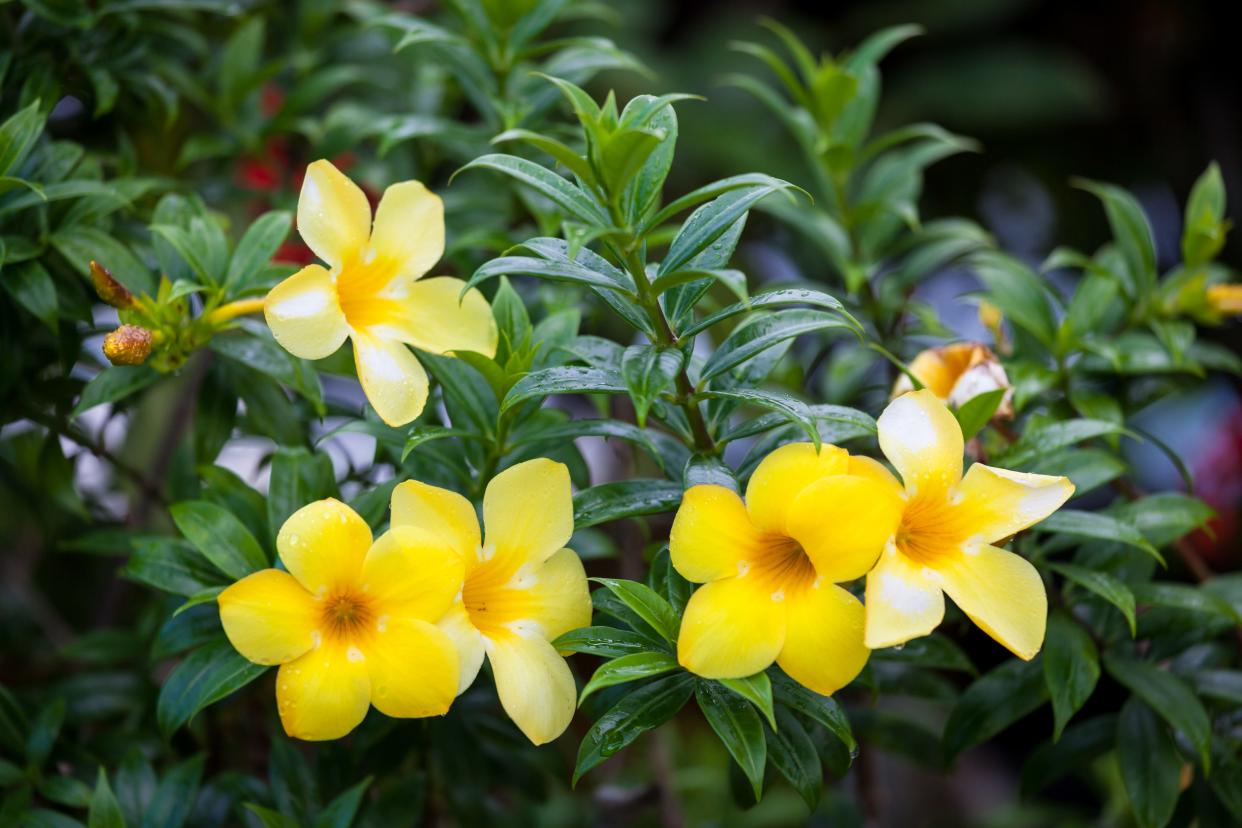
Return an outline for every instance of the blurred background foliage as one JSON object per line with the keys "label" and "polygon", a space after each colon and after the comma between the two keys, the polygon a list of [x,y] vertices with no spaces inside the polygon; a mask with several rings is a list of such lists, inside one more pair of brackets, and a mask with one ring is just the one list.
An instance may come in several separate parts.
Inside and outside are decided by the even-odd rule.
{"label": "blurred background foliage", "polygon": [[[1235,640],[1242,590],[1224,574],[1213,592],[1187,585],[1238,569],[1242,454],[1238,326],[1190,328],[1205,309],[1181,298],[1183,204],[1211,158],[1228,193],[1242,193],[1242,92],[1232,78],[1229,34],[1211,3],[936,0],[831,4],[784,2],[244,2],[240,0],[8,0],[0,8],[0,264],[5,300],[0,306],[0,540],[0,825],[209,825],[604,824],[851,825],[1236,824],[1242,817],[1236,726],[1242,691]],[[813,812],[773,768],[760,804],[708,725],[690,708],[569,789],[573,751],[596,707],[554,745],[533,750],[501,714],[491,689],[477,685],[442,721],[396,722],[373,716],[350,741],[311,747],[284,739],[273,714],[269,678],[192,715],[260,671],[194,694],[193,668],[226,653],[212,606],[177,607],[221,579],[176,532],[169,506],[204,499],[232,513],[267,551],[282,519],[309,498],[339,493],[375,525],[383,524],[390,481],[407,475],[479,493],[488,469],[523,455],[436,432],[433,411],[415,439],[366,415],[347,354],[310,366],[277,348],[260,325],[211,315],[221,307],[258,296],[311,255],[287,229],[306,162],[329,157],[376,198],[388,182],[418,177],[445,197],[450,244],[441,270],[466,277],[522,240],[575,233],[551,202],[483,171],[448,177],[477,156],[502,151],[547,160],[492,138],[508,130],[536,130],[577,145],[578,127],[557,89],[532,70],[584,85],[596,98],[686,92],[707,98],[677,103],[677,150],[664,201],[738,173],[765,173],[811,191],[816,204],[765,199],[719,264],[744,270],[751,287],[810,283],[840,297],[866,322],[868,337],[904,358],[951,338],[989,339],[973,298],[982,286],[1010,320],[1007,364],[1027,414],[1015,447],[999,427],[983,435],[987,454],[1056,473],[1077,460],[1096,480],[1070,508],[1101,509],[1138,533],[1126,553],[1066,521],[1022,542],[1030,555],[1075,551],[1055,579],[1103,647],[1129,641],[1114,595],[1083,567],[1138,583],[1140,664],[1172,667],[1206,704],[1216,735],[1212,778],[1193,766],[1203,740],[1167,729],[1154,714],[1180,702],[1143,696],[1125,662],[1108,667],[1056,749],[1043,680],[967,627],[875,658],[866,682],[841,694],[862,751],[827,727],[806,727],[829,780]],[[862,228],[823,188],[843,156],[807,151],[751,84],[779,84],[749,43],[782,48],[756,17],[777,18],[813,50],[840,53],[886,27],[915,23],[924,31],[886,56],[873,136],[916,122],[936,122],[924,159],[876,247],[826,248],[822,221]],[[503,349],[489,378],[499,399],[523,373],[581,360],[580,332],[630,345],[635,335],[607,305],[570,286],[518,277],[486,287],[514,332],[567,348]],[[820,401],[879,411],[895,373],[876,352],[825,340],[772,354],[769,385]],[[636,477],[680,479],[688,450],[666,437],[641,454],[594,437],[566,446],[563,416],[546,410],[527,449],[567,461],[580,488]],[[1071,176],[1122,185],[1136,198],[1098,189],[1121,212],[1142,208],[1155,240],[1149,288],[1098,294],[1070,324],[1038,281],[1072,298],[1095,266],[1136,275],[1102,244],[1119,226]],[[667,530],[667,515],[583,528],[573,541],[592,573],[640,579]],[[147,365],[108,368],[99,347],[120,316],[178,332]],[[1090,446],[1047,458],[1049,419],[1106,422]],[[97,302],[91,259],[147,304],[114,310]],[[629,401],[563,397],[557,403],[574,417],[635,418]],[[909,291],[871,294],[873,267],[904,260]],[[1127,727],[1122,753],[1152,759],[1141,795],[1114,747],[1120,717]],[[1186,501],[1125,501],[1185,489],[1186,476],[1215,515]],[[451,416],[454,367],[427,360]],[[1149,583],[1156,566],[1143,546],[1169,547],[1169,584]],[[736,299],[723,278],[705,296],[703,310],[723,309]],[[723,458],[743,472],[758,450],[742,441]],[[771,439],[797,440],[798,428],[776,419]],[[749,418],[718,403],[714,426]],[[1216,259],[1239,261],[1237,232]],[[1108,318],[1158,295],[1142,314]],[[910,249],[940,250],[912,266]],[[1112,334],[1144,337],[1119,349]],[[1061,368],[1051,378],[1022,364]]]}

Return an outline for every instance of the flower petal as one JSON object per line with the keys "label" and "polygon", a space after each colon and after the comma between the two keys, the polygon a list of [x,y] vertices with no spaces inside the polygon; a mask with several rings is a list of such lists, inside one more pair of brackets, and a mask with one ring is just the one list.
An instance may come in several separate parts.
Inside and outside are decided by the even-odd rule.
{"label": "flower petal", "polygon": [[740,576],[711,582],[701,587],[691,596],[682,619],[678,640],[678,661],[687,670],[706,678],[742,678],[764,670],[773,663],[784,644],[786,635],[786,613],[784,603],[774,600],[769,590],[755,577]]}
{"label": "flower petal", "polygon": [[679,573],[691,581],[702,583],[736,575],[742,562],[754,559],[760,553],[761,533],[755,527],[741,498],[728,488],[715,485],[696,485],[685,492],[671,528],[669,546],[672,563]]}
{"label": "flower petal", "polygon": [[339,304],[334,282],[328,271],[318,264],[311,264],[276,285],[268,294],[264,301],[264,313],[267,324],[278,343],[295,356],[305,359],[322,359],[334,353],[345,341],[349,332],[348,324]]}
{"label": "flower petal", "polygon": [[825,444],[818,453],[811,443],[792,443],[778,448],[766,456],[755,469],[746,488],[746,505],[754,525],[762,531],[785,535],[787,511],[804,487],[826,476],[845,472],[848,464],[848,453],[839,447]]}
{"label": "flower petal", "polygon": [[375,603],[375,610],[381,618],[386,616],[415,618],[434,623],[447,611],[462,589],[464,574],[463,558],[447,542],[426,530],[409,526],[394,526],[371,546],[362,567],[361,580],[364,589]]}
{"label": "flower petal", "polygon": [[507,714],[534,745],[540,745],[557,738],[570,725],[576,706],[576,688],[572,674],[565,660],[541,637],[526,637],[516,634],[509,634],[490,639],[487,648],[500,701]]}
{"label": "flower petal", "polygon": [[890,486],[870,478],[840,474],[824,478],[805,487],[790,507],[787,519],[789,535],[799,542],[814,565],[817,575],[835,584],[860,578],[869,571],[896,531],[901,518],[904,502]]}
{"label": "flower petal", "polygon": [[960,505],[979,538],[986,543],[992,543],[1008,537],[1048,517],[1072,496],[1075,486],[1065,477],[1016,472],[975,463],[970,467],[956,490]]}
{"label": "flower petal", "polygon": [[538,625],[541,634],[550,641],[568,631],[589,625],[592,617],[592,605],[583,564],[578,556],[572,549],[562,548],[535,569],[528,589],[531,602],[531,609],[527,619]]}
{"label": "flower petal", "polygon": [[944,578],[943,588],[960,608],[986,633],[1020,658],[1030,660],[1038,653],[1044,638],[1048,611],[1045,587],[1035,567],[1027,560],[1013,553],[990,546],[980,546],[977,551],[963,554],[946,566],[937,568]]}
{"label": "flower petal", "polygon": [[397,303],[400,313],[390,314],[387,321],[371,329],[375,334],[399,339],[422,350],[437,354],[459,351],[474,351],[490,357],[495,355],[498,339],[497,325],[490,306],[480,291],[473,288],[462,297],[461,293],[467,284],[458,278],[436,277],[415,282],[402,288],[399,298],[388,300]]}
{"label": "flower petal", "polygon": [[398,618],[381,625],[375,636],[367,642],[365,661],[370,677],[371,703],[384,714],[399,718],[410,718],[441,715],[447,712],[457,694],[459,682],[459,656],[449,636],[435,625],[416,618]]}
{"label": "flower petal", "polygon": [[316,741],[339,738],[347,734],[363,721],[369,708],[371,685],[365,657],[346,641],[326,636],[323,644],[299,658],[280,667],[277,676],[277,702],[282,725],[289,736],[305,740]]}
{"label": "flower petal", "polygon": [[830,695],[853,680],[862,670],[870,654],[863,641],[865,614],[862,602],[840,587],[826,582],[805,589],[792,591],[787,598],[788,621],[785,642],[776,660],[783,670],[802,685],[822,695]]}
{"label": "flower petal", "polygon": [[456,601],[436,624],[452,641],[459,657],[459,681],[457,693],[462,693],[473,683],[482,665],[485,655],[484,641],[482,635],[472,623],[462,601]]}
{"label": "flower petal", "polygon": [[409,479],[397,485],[391,496],[391,525],[418,527],[449,543],[469,565],[476,559],[481,542],[480,528],[474,506],[463,496],[455,492]]}
{"label": "flower petal", "polygon": [[321,596],[356,585],[366,554],[373,540],[368,524],[348,506],[331,498],[305,505],[288,518],[278,533],[277,547],[281,561],[297,581],[314,596]]}
{"label": "flower petal", "polygon": [[366,397],[384,422],[393,427],[398,427],[409,423],[420,415],[426,403],[429,384],[425,370],[411,351],[399,341],[382,339],[355,331],[354,346],[357,372]]}
{"label": "flower petal", "polygon": [[539,458],[514,465],[493,478],[486,488],[483,505],[485,545],[494,550],[495,559],[511,562],[540,563],[566,545],[573,531],[573,511],[571,485],[568,470],[564,464],[543,458]]}
{"label": "flower petal", "polygon": [[370,235],[372,217],[369,203],[366,196],[358,186],[328,161],[320,159],[308,166],[299,198],[297,213],[297,228],[304,241],[318,257],[335,269],[358,259]]}
{"label": "flower petal", "polygon": [[896,495],[904,498],[904,488],[901,483],[886,466],[873,458],[861,455],[850,455],[845,473],[850,475],[867,478],[884,485]]}
{"label": "flower petal", "polygon": [[881,449],[900,474],[907,490],[922,493],[947,490],[961,480],[964,443],[960,426],[946,406],[931,392],[925,389],[905,394],[889,404],[878,420],[878,435]]}
{"label": "flower petal", "polygon": [[911,639],[927,635],[942,621],[944,613],[943,593],[934,572],[929,578],[928,572],[922,565],[916,564],[890,546],[867,577],[865,595],[865,643],[868,648],[875,649],[899,645]]}
{"label": "flower petal", "polygon": [[370,249],[376,257],[395,261],[398,278],[419,278],[431,269],[443,255],[445,244],[445,227],[443,202],[420,182],[411,180],[391,185],[385,191],[378,206],[370,239]]}
{"label": "flower petal", "polygon": [[288,573],[277,569],[265,569],[249,575],[222,591],[217,599],[221,621],[226,635],[236,650],[250,661],[266,665],[281,664],[298,658],[313,647],[318,608],[307,590]]}

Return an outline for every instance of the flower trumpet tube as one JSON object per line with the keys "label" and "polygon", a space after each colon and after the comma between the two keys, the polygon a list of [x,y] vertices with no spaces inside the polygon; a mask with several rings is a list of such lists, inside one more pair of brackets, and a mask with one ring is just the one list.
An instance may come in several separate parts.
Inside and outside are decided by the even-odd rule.
{"label": "flower trumpet tube", "polygon": [[885,542],[896,530],[901,511],[901,495],[881,479],[884,470],[872,459],[851,456],[844,450],[827,444],[818,451],[808,442],[779,447],[759,464],[747,485],[745,501],[730,489],[715,485],[697,485],[686,492],[671,529],[670,554],[674,567],[688,580],[704,584],[689,598],[678,639],[678,660],[687,669],[706,678],[740,678],[762,671],[776,661],[794,680],[819,693],[830,694],[857,677],[870,655],[863,641],[864,608],[857,598],[838,584],[861,578],[874,564]]}
{"label": "flower trumpet tube", "polygon": [[490,661],[502,707],[520,729],[535,745],[553,740],[567,728],[575,710],[576,687],[567,663],[549,643],[559,635],[590,623],[592,609],[584,569],[575,551],[565,548],[574,529],[570,478],[565,464],[537,458],[504,470],[488,484],[483,501],[483,536],[472,504],[459,494],[415,481],[399,483],[392,496],[392,527],[417,527],[449,543],[465,563],[463,588],[439,626],[457,643],[461,661],[460,691],[471,685],[485,657]]}
{"label": "flower trumpet tube", "polygon": [[450,277],[421,278],[443,255],[445,230],[442,201],[415,180],[391,185],[384,193],[373,218],[364,192],[327,160],[319,160],[308,166],[297,209],[297,227],[305,242],[328,267],[312,263],[276,286],[267,296],[264,311],[269,326],[278,342],[293,354],[304,359],[321,359],[333,353],[348,339],[352,339],[358,375],[367,398],[383,421],[396,427],[414,420],[423,410],[428,392],[427,374],[407,345],[438,355],[463,350],[494,356],[497,343],[497,328],[488,303],[476,289],[461,295],[466,283]]}
{"label": "flower trumpet tube", "polygon": [[880,448],[902,478],[900,483],[886,471],[877,475],[902,502],[900,522],[866,581],[866,645],[872,648],[894,646],[929,633],[942,621],[946,592],[977,626],[1020,658],[1031,660],[1042,646],[1047,618],[1047,595],[1039,573],[1025,558],[994,545],[1053,514],[1073,494],[1074,486],[1064,477],[1015,472],[974,463],[963,476],[963,435],[955,418],[931,390],[903,394],[886,408],[877,423]]}
{"label": "flower trumpet tube", "polygon": [[439,537],[411,526],[395,527],[374,541],[367,523],[344,503],[329,498],[307,505],[289,517],[277,536],[279,556],[287,570],[267,569],[249,575],[221,592],[218,601],[223,628],[232,645],[251,662],[280,666],[276,686],[279,716],[288,735],[309,741],[343,737],[361,723],[371,705],[386,715],[403,718],[444,715],[455,697],[459,681],[459,658],[451,638],[437,625],[460,592],[463,575],[462,559]]}

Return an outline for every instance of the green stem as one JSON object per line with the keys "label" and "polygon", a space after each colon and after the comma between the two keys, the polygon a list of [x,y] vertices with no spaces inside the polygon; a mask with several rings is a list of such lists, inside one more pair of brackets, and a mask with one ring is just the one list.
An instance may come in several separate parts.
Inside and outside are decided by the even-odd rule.
{"label": "green stem", "polygon": [[[676,347],[678,339],[656,296],[652,291],[642,259],[635,250],[637,239],[633,238],[621,249],[622,261],[635,283],[639,304],[649,318],[657,343],[665,346]],[[692,400],[695,390],[684,364],[675,379],[677,393],[675,402],[684,412],[690,425],[694,440],[694,449],[699,453],[714,454],[717,449],[698,404]],[[627,226],[618,206],[610,199],[609,209],[612,220],[619,227]]]}

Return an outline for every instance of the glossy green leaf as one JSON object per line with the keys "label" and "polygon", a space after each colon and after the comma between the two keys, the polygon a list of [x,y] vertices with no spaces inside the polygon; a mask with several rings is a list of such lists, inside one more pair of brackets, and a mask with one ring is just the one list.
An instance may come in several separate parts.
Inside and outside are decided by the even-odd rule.
{"label": "glossy green leaf", "polygon": [[166,738],[193,718],[199,711],[249,683],[267,670],[266,666],[252,663],[236,652],[227,640],[221,639],[193,651],[170,674],[161,688],[156,709],[156,714],[160,729]]}
{"label": "glossy green leaf", "polygon": [[696,682],[695,693],[698,705],[710,725],[750,782],[756,799],[762,796],[764,769],[766,764],[767,748],[762,721],[752,705],[737,694],[726,691],[714,682],[700,680]]}
{"label": "glossy green leaf", "polygon": [[680,503],[682,494],[682,485],[662,480],[650,480],[636,479],[603,484],[581,490],[574,495],[575,528],[580,529],[615,520],[674,511]]}
{"label": "glossy green leaf", "polygon": [[1053,741],[1059,740],[1068,721],[1082,706],[1092,694],[1100,675],[1099,654],[1096,646],[1089,633],[1066,613],[1055,610],[1049,617],[1042,658],[1044,679],[1051,699],[1055,718]]}
{"label": "glossy green leaf", "polygon": [[1123,582],[1111,575],[1076,565],[1057,563],[1047,563],[1047,567],[1070,581],[1102,598],[1120,611],[1127,621],[1132,636],[1136,635],[1136,622],[1135,597],[1131,589]]}
{"label": "glossy green leaf", "polygon": [[644,584],[628,580],[609,578],[591,578],[591,580],[604,586],[613,595],[669,643],[676,643],[680,623],[680,619],[668,601]]}
{"label": "glossy green leaf", "polygon": [[1010,660],[976,680],[962,695],[952,710],[944,730],[943,741],[946,757],[951,761],[964,750],[979,744],[991,738],[1047,701],[1048,692],[1039,660],[1029,662]]}
{"label": "glossy green leaf", "polygon": [[266,553],[242,523],[232,514],[214,503],[202,500],[177,502],[169,510],[177,527],[190,543],[222,573],[233,579],[239,579],[269,565]]}
{"label": "glossy green leaf", "polygon": [[1140,698],[1171,725],[1185,735],[1194,747],[1205,770],[1210,770],[1211,742],[1211,726],[1209,718],[1201,702],[1180,678],[1150,662],[1142,661],[1114,653],[1104,653],[1104,664],[1109,674]]}
{"label": "glossy green leaf", "polygon": [[1123,784],[1138,824],[1143,828],[1163,828],[1172,818],[1178,797],[1182,760],[1174,742],[1167,729],[1152,710],[1138,698],[1131,698],[1122,708],[1117,728],[1117,750]]}
{"label": "glossy green leaf", "polygon": [[574,784],[588,771],[629,745],[643,733],[662,724],[674,716],[685,704],[694,692],[696,680],[686,672],[657,679],[626,695],[594,723],[583,739],[579,749],[573,779]]}
{"label": "glossy green leaf", "polygon": [[670,654],[659,652],[641,652],[624,655],[607,661],[597,669],[580,693],[578,701],[579,707],[590,696],[599,690],[608,687],[666,673],[680,668],[676,658]]}

